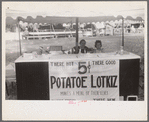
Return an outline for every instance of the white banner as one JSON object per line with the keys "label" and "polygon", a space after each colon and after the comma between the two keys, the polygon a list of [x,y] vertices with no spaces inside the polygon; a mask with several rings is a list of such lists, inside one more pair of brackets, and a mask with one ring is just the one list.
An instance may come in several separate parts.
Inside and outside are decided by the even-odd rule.
{"label": "white banner", "polygon": [[109,101],[118,101],[119,99],[119,60],[110,59],[102,60],[95,60],[91,59],[85,60],[87,59],[81,60],[74,60],[70,59],[70,60],[57,61],[55,60],[49,62],[49,84],[50,100],[88,100]]}

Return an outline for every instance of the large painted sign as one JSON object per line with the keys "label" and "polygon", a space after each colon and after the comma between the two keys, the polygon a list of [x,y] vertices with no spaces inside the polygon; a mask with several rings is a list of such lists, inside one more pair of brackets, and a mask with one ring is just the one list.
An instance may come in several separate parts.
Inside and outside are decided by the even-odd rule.
{"label": "large painted sign", "polygon": [[119,99],[119,60],[110,59],[102,60],[85,59],[79,60],[81,59],[75,60],[71,59],[69,60],[58,61],[54,60],[49,62],[49,84],[50,100],[88,100],[109,101],[118,101]]}

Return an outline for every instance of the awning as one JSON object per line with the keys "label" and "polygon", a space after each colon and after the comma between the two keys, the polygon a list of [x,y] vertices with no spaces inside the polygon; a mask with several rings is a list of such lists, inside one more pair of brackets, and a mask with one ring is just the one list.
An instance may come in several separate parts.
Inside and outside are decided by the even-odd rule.
{"label": "awning", "polygon": [[3,2],[2,5],[4,6],[6,14],[6,17],[11,17],[15,19],[18,17],[21,17],[25,19],[28,17],[36,18],[40,19],[40,17],[52,16],[59,17],[89,17],[108,16],[112,16],[116,17],[119,15],[123,16],[125,18],[128,16],[130,16],[134,18],[139,17],[145,18],[143,17],[146,15],[144,15],[146,8],[146,2],[135,2],[131,1],[133,2]]}
{"label": "awning", "polygon": [[[144,18],[146,13],[147,13],[147,4],[145,1],[137,2],[129,2],[124,1],[122,2],[93,2],[87,1],[89,2],[2,2],[3,9],[1,14],[7,17],[11,17],[17,19],[16,21],[18,21],[22,19],[31,19],[31,17],[35,19],[32,20],[39,18],[40,22],[42,18],[40,17],[53,17],[53,16],[57,17],[57,20],[61,19],[59,18],[64,18],[65,22],[67,20],[63,17],[69,17],[72,22],[72,20],[73,16],[75,18],[76,16],[76,45],[78,48],[78,17],[80,22],[80,17],[100,17],[98,16],[105,17],[112,16],[116,17],[120,17],[119,19],[125,18],[128,16],[130,16],[134,18],[139,17],[140,17]],[[37,20],[36,23],[38,23]]]}

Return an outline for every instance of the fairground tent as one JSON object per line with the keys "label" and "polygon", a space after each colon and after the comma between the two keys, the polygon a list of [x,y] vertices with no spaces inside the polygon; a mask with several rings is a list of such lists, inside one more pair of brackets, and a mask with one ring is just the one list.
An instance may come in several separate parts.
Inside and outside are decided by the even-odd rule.
{"label": "fairground tent", "polygon": [[[81,17],[91,17],[89,18],[102,16],[106,17],[107,16],[112,16],[117,17],[118,15],[122,15],[118,17],[123,17],[119,19],[124,19],[128,16],[130,16],[134,18],[138,17],[142,17],[144,20],[145,16],[144,13],[146,13],[147,7],[145,2],[132,2],[128,1],[130,2],[2,2],[3,9],[2,11],[3,19],[6,19],[6,17],[11,17],[17,20],[16,22],[18,23],[19,21],[23,19],[26,19],[31,20],[29,19],[34,18],[33,20],[37,19],[39,21],[34,21],[31,23],[45,23],[45,20],[42,18],[49,17],[53,17],[53,16],[57,17],[57,22],[60,22],[58,21],[60,18],[64,18],[59,21],[63,23],[65,19],[65,17],[69,17],[70,21],[68,22],[72,21],[76,22],[76,27],[78,27],[78,22]],[[78,45],[78,29],[76,29],[76,45]],[[106,20],[109,21],[111,20]]]}
{"label": "fairground tent", "polygon": [[1,4],[5,5],[4,9],[7,10],[6,16],[10,16],[14,18],[16,18],[19,16],[25,18],[28,16],[30,16],[34,18],[38,16],[46,17],[47,16],[69,17],[86,17],[105,16],[111,16],[109,15],[115,16],[122,15],[123,17],[132,16],[133,18],[140,17],[144,18],[145,3],[143,2],[8,2],[6,3],[4,2]]}
{"label": "fairground tent", "polygon": [[[93,17],[89,19],[91,20],[95,17],[100,17],[99,23],[100,22],[105,21],[109,21],[117,19],[118,20],[123,18],[134,20],[132,19],[136,19],[141,20],[141,16],[144,20],[145,6],[144,2],[95,2],[7,2],[9,3],[2,2],[5,6],[3,12],[3,14],[14,19],[18,19],[23,20],[30,23],[64,23],[71,22],[75,22],[75,17],[80,17],[79,21],[85,21],[85,17]],[[53,21],[51,17],[56,17]],[[66,16],[67,18],[67,22],[66,21]],[[98,20],[93,20],[96,21]]]}

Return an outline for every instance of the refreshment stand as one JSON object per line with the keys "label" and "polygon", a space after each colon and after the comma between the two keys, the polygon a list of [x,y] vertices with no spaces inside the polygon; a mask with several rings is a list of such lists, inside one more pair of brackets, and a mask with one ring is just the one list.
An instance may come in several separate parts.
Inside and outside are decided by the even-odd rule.
{"label": "refreshment stand", "polygon": [[[20,52],[21,56],[15,61],[15,65],[17,88],[17,99],[20,100],[88,100],[109,101],[113,101],[126,100],[132,96],[138,97],[139,76],[139,72],[140,56],[134,54],[123,50],[124,44],[124,33],[122,30],[122,43],[121,50],[117,53],[102,53],[98,54],[98,53],[94,54],[90,53],[84,54],[65,54],[61,53],[53,54],[41,55],[27,54],[21,55],[21,42],[20,45]],[[76,46],[78,49],[78,17],[76,17]]]}
{"label": "refreshment stand", "polygon": [[32,55],[25,57],[19,57],[15,62],[16,68],[17,90],[17,96],[19,100],[119,100],[120,97],[124,97],[125,101],[129,95],[138,95],[139,75],[139,69],[140,57],[136,55],[131,53],[124,55],[116,55],[111,53],[109,54],[72,54],[68,55],[64,54],[58,55],[51,55],[32,57]]}

